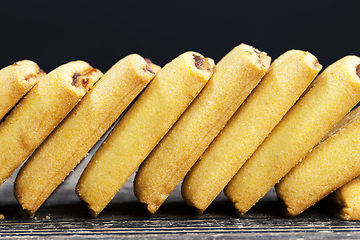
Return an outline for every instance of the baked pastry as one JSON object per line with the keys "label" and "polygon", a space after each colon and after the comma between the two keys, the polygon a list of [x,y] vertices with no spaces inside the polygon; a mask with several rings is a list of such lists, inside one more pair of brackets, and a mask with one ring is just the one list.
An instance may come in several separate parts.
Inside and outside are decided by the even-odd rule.
{"label": "baked pastry", "polygon": [[109,128],[132,101],[154,77],[159,68],[148,60],[144,60],[140,55],[132,54],[118,61],[96,84],[84,97],[74,109],[39,147],[28,160],[20,170],[14,185],[14,193],[16,198],[28,215],[33,215],[34,213],[73,169],[87,154],[108,128]]}
{"label": "baked pastry", "polygon": [[2,184],[41,143],[55,128],[78,102],[99,77],[99,70],[93,69],[88,63],[81,61],[70,62],[59,67],[48,74],[26,94],[26,95],[16,106],[5,120],[0,126],[0,184]]}
{"label": "baked pastry", "polygon": [[170,131],[152,152],[141,166],[136,175],[134,183],[134,191],[136,196],[140,202],[146,205],[147,209],[150,213],[155,213],[168,196],[179,183],[215,137],[264,75],[268,69],[270,64],[270,57],[248,45],[241,44],[228,53],[215,67],[213,76],[204,89],[176,123]]}
{"label": "baked pastry", "polygon": [[77,194],[81,200],[87,204],[90,214],[95,217],[101,212],[116,194],[122,186],[161,139],[171,127],[200,91],[211,76],[214,64],[212,59],[205,58],[198,53],[192,52],[186,52],[176,58],[159,71],[156,76],[115,127],[90,161],[82,174],[76,187]]}
{"label": "baked pastry", "polygon": [[359,107],[346,116],[328,133],[316,147],[311,150],[290,172],[286,174],[276,186],[276,192],[283,205],[283,211],[285,215],[292,217],[299,214],[311,206],[352,179],[360,174],[360,160],[358,157],[360,153],[360,142],[356,139],[360,139],[360,109]]}
{"label": "baked pastry", "polygon": [[318,63],[317,58],[308,52],[297,50],[290,50],[279,57],[272,63],[269,70],[259,84],[232,117],[225,127],[214,140],[186,176],[182,184],[182,195],[187,204],[196,208],[199,213],[203,212],[223,189],[241,167],[296,101],[306,89],[321,69],[322,66]]}
{"label": "baked pastry", "polygon": [[344,220],[360,220],[360,176],[358,176],[341,187],[331,194],[325,199],[327,203],[331,213],[337,217]]}
{"label": "baked pastry", "polygon": [[337,122],[357,104],[360,98],[360,82],[357,74],[357,70],[360,63],[360,58],[353,56],[347,56],[331,65],[316,78],[315,81],[303,97],[297,102],[272,131],[266,139],[240,169],[224,190],[225,194],[234,205],[239,214],[244,214],[260,199],[293,167],[314,147]]}
{"label": "baked pastry", "polygon": [[37,64],[29,60],[22,60],[15,63],[0,70],[0,121],[10,110],[26,93],[46,75],[44,71],[41,70]]}

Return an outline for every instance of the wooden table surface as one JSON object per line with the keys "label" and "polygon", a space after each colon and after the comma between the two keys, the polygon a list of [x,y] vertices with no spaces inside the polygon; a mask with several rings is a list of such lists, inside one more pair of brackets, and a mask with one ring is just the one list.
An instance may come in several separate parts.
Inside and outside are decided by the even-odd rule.
{"label": "wooden table surface", "polygon": [[105,210],[96,218],[89,217],[86,208],[81,204],[74,191],[77,180],[86,163],[86,159],[65,181],[37,212],[34,218],[28,218],[24,219],[20,213],[20,207],[13,196],[13,183],[15,174],[0,187],[0,213],[4,214],[5,219],[0,221],[0,239],[28,238],[57,239],[84,238],[88,239],[99,238],[135,238],[158,239],[164,238],[181,239],[198,239],[249,238],[264,237],[268,239],[308,239],[331,238],[341,239],[348,238],[358,238],[360,234],[360,222],[340,220],[331,215],[324,205],[318,204],[294,218],[287,218],[282,215],[280,206],[273,190],[244,216],[238,216],[224,196],[220,195],[215,201],[203,214],[199,215],[182,200],[179,187],[173,192],[156,214],[152,216],[148,214],[134,196],[132,189],[133,175]]}

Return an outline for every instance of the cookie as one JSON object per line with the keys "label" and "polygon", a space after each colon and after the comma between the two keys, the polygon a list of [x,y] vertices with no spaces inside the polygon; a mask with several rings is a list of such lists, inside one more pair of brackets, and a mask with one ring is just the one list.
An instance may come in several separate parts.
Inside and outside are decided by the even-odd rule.
{"label": "cookie", "polygon": [[20,99],[36,84],[46,75],[44,71],[41,70],[37,64],[29,60],[22,60],[15,63],[0,70],[0,121]]}
{"label": "cookie", "polygon": [[321,65],[318,62],[315,56],[307,52],[296,50],[290,50],[279,57],[272,63],[269,70],[259,84],[232,117],[225,127],[209,146],[201,157],[186,176],[182,184],[182,195],[187,204],[196,208],[199,213],[203,212],[223,189],[246,161],[306,89],[321,69]]}
{"label": "cookie", "polygon": [[215,137],[225,125],[230,118],[268,70],[270,63],[270,57],[248,45],[241,44],[228,53],[215,67],[213,76],[199,95],[164,138],[152,152],[139,169],[136,175],[134,183],[134,189],[135,195],[141,203],[145,204],[147,209],[151,213],[155,213],[173,190],[179,183]]}
{"label": "cookie", "polygon": [[[132,54],[124,58],[119,61],[105,73],[95,85],[83,98],[73,110],[39,147],[20,170],[15,181],[14,188],[14,193],[16,198],[28,215],[33,215],[34,213],[81,160],[86,156],[88,152],[133,100],[154,77],[159,68],[148,60],[136,54]],[[101,74],[99,71],[99,78]]]}
{"label": "cookie", "polygon": [[0,126],[0,184],[2,184],[45,139],[80,100],[99,77],[98,70],[92,68],[88,63],[81,61],[76,61],[62,65],[48,74],[26,94]]}
{"label": "cookie", "polygon": [[360,204],[359,206],[360,198],[360,175],[344,185],[328,196],[325,200],[328,206],[331,213],[337,217],[343,220],[360,220]]}
{"label": "cookie", "polygon": [[[299,214],[351,180],[360,174],[360,160],[358,157],[360,153],[360,109],[359,107],[346,116],[325,136],[323,140],[304,157],[290,172],[286,174],[276,186],[276,192],[283,206],[283,211],[286,216],[292,217]],[[339,205],[346,206],[345,202],[352,203],[351,196],[356,196],[356,194],[343,193],[350,190],[340,190],[335,195],[340,197],[336,202],[344,202]],[[350,205],[339,210],[340,215],[350,217],[354,211],[350,210],[354,207]]]}
{"label": "cookie", "polygon": [[186,52],[176,58],[171,62],[162,68],[109,135],[106,140],[98,150],[89,163],[82,174],[76,187],[77,194],[81,200],[87,204],[89,211],[92,216],[97,216],[106,206],[116,194],[122,186],[161,139],[171,127],[200,91],[211,76],[214,64],[212,60],[194,52]]}
{"label": "cookie", "polygon": [[316,78],[311,86],[295,105],[294,105],[253,154],[240,169],[224,190],[225,194],[234,205],[239,214],[244,214],[257,202],[319,142],[331,128],[345,116],[358,102],[360,98],[360,82],[357,73],[358,66],[360,62],[360,58],[353,56],[347,56],[331,65]]}

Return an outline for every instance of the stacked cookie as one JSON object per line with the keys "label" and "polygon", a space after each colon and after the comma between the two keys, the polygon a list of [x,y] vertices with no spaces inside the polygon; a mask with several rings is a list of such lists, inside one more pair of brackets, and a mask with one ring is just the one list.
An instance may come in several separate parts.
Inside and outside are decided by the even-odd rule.
{"label": "stacked cookie", "polygon": [[358,218],[360,209],[350,198],[359,194],[350,194],[348,189],[360,188],[342,186],[360,174],[360,162],[357,157],[360,147],[359,108],[344,117],[360,101],[360,58],[353,56],[344,57],[327,68],[317,77],[322,67],[314,55],[308,52],[291,49],[272,62],[267,54],[245,44],[241,44],[228,53],[218,63],[195,52],[185,52],[162,68],[136,54],[129,55],[118,62],[104,74],[83,61],[69,62],[46,74],[32,61],[20,61],[0,71],[1,93],[0,116],[3,120],[0,126],[0,177],[1,184],[27,159],[16,178],[14,188],[15,197],[29,216],[33,215],[57,187],[84,157],[111,125],[123,114],[117,124],[92,158],[82,174],[76,187],[76,192],[94,218],[102,211],[132,174],[138,169],[134,182],[134,194],[153,215],[183,178],[182,193],[185,202],[202,214],[222,190],[240,214],[244,214],[274,186],[288,216],[295,216],[340,187],[328,200],[337,206],[336,214],[345,220]]}

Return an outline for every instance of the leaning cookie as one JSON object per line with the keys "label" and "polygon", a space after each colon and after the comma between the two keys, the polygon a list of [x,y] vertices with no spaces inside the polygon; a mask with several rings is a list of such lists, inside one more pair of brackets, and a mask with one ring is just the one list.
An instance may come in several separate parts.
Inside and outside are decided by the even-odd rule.
{"label": "leaning cookie", "polygon": [[321,69],[321,65],[318,62],[315,56],[308,52],[297,50],[290,50],[279,57],[272,63],[269,70],[259,84],[237,111],[224,128],[209,146],[184,179],[182,186],[182,195],[187,204],[196,208],[198,212],[203,212],[223,189],[245,162],[302,94]]}
{"label": "leaning cookie", "polygon": [[[300,163],[295,166],[276,186],[276,192],[283,205],[283,211],[285,215],[292,217],[299,214],[311,206],[352,179],[360,174],[360,141],[360,109],[359,107],[343,118],[324,138],[319,144],[302,159]],[[340,201],[348,201],[347,197],[338,199]],[[349,209],[343,209],[344,212],[353,212]],[[345,196],[339,193],[338,196]]]}
{"label": "leaning cookie", "polygon": [[44,71],[41,70],[37,64],[29,60],[22,60],[15,63],[0,70],[0,121],[12,107],[36,84],[46,75]]}
{"label": "leaning cookie", "polygon": [[325,202],[328,206],[331,213],[337,217],[344,220],[355,220],[360,221],[360,175],[338,189],[327,197],[325,198]]}
{"label": "leaning cookie", "polygon": [[14,185],[14,193],[16,198],[28,215],[33,215],[35,212],[80,161],[86,156],[88,152],[95,144],[105,132],[115,121],[131,102],[153,78],[158,68],[149,61],[136,54],[132,54],[117,62],[96,84],[84,97],[68,116],[64,120],[40,146],[28,160],[20,170]]}
{"label": "leaning cookie", "polygon": [[29,92],[16,106],[5,120],[0,126],[0,184],[2,184],[25,159],[38,147],[79,101],[99,77],[99,70],[93,69],[88,63],[81,61],[76,61],[62,65],[48,74],[36,85]]}
{"label": "leaning cookie", "polygon": [[360,58],[353,56],[347,56],[329,66],[326,70],[317,77],[311,87],[284,117],[254,153],[246,162],[230,182],[225,189],[225,195],[231,200],[239,214],[244,214],[260,199],[318,143],[332,127],[344,117],[360,100],[360,80],[357,74],[360,62]]}
{"label": "leaning cookie", "polygon": [[89,163],[82,174],[76,187],[76,192],[80,199],[87,204],[89,211],[92,216],[96,216],[102,211],[150,152],[171,127],[201,90],[211,76],[214,64],[213,60],[194,52],[186,52],[176,58],[159,71],[156,76],[119,122],[99,149]]}
{"label": "leaning cookie", "polygon": [[248,45],[241,44],[228,53],[215,67],[213,75],[203,90],[195,100],[189,107],[169,132],[148,157],[140,168],[135,178],[134,185],[134,191],[136,196],[147,208],[150,213],[155,213],[158,209],[204,151],[249,94],[268,70],[270,63],[270,57],[265,53],[259,51]]}

